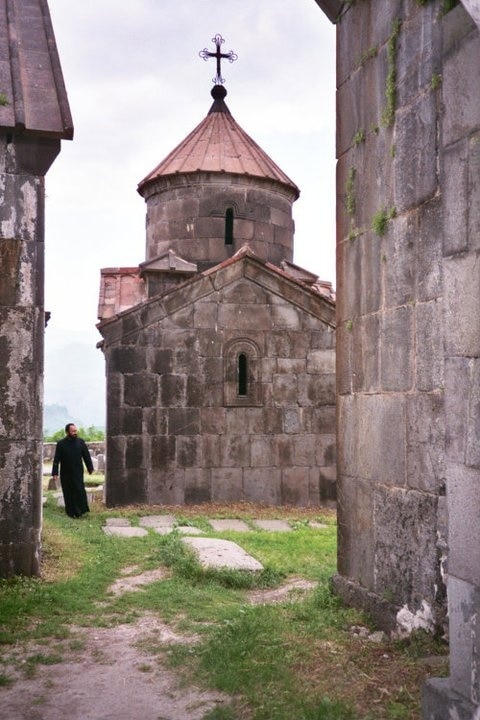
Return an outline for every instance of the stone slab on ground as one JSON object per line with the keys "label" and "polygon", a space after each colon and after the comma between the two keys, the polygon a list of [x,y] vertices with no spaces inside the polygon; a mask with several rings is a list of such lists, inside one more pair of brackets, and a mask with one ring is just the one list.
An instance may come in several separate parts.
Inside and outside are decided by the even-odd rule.
{"label": "stone slab on ground", "polygon": [[111,527],[127,527],[131,526],[131,521],[125,518],[107,518],[106,521],[106,526]]}
{"label": "stone slab on ground", "polygon": [[139,522],[140,526],[149,527],[172,527],[175,523],[175,517],[171,515],[149,515],[140,517]]}
{"label": "stone slab on ground", "polygon": [[142,537],[147,535],[148,531],[144,528],[133,526],[103,526],[102,529],[106,535],[116,536],[121,537]]}
{"label": "stone slab on ground", "polygon": [[252,520],[253,524],[260,529],[269,531],[282,532],[292,531],[292,528],[289,523],[283,520],[273,519],[267,519],[265,520]]}
{"label": "stone slab on ground", "polygon": [[197,535],[204,534],[202,530],[196,527],[192,526],[176,526],[178,527],[174,528],[183,534],[188,535]]}
{"label": "stone slab on ground", "polygon": [[182,541],[188,545],[195,551],[202,566],[212,568],[226,568],[257,571],[263,569],[263,565],[258,561],[247,553],[238,545],[231,541],[214,538],[186,537]]}
{"label": "stone slab on ground", "polygon": [[230,530],[244,532],[252,530],[243,520],[233,518],[229,519],[226,519],[209,519],[208,521],[209,523],[215,531],[226,531]]}
{"label": "stone slab on ground", "polygon": [[323,529],[328,528],[328,525],[327,524],[314,521],[310,521],[309,523],[309,527],[312,529]]}

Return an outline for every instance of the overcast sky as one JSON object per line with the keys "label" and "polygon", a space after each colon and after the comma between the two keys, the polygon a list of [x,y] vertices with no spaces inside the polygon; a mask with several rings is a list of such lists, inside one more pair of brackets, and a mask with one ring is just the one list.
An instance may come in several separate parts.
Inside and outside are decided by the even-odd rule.
{"label": "overcast sky", "polygon": [[[163,159],[208,113],[215,61],[204,62],[198,55],[203,48],[213,49],[212,38],[218,32],[226,39],[222,49],[235,51],[239,59],[234,63],[221,63],[229,107],[236,120],[301,189],[300,199],[294,204],[295,234],[295,261],[325,279],[335,281],[334,177],[335,91],[335,29],[313,0],[131,0],[119,4],[118,0],[48,0],[75,127],[74,141],[62,141],[62,151],[46,177],[46,308],[53,314],[46,333],[46,352],[65,342],[96,343],[100,338],[96,326],[100,267],[135,266],[145,259],[145,203],[135,190],[139,181]],[[47,381],[45,402],[60,402],[50,396]]]}

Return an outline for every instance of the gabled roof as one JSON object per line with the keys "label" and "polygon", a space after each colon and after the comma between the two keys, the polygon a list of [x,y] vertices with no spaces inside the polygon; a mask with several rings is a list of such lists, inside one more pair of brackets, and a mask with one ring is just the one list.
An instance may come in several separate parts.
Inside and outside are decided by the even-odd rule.
{"label": "gabled roof", "polygon": [[245,245],[232,257],[161,294],[145,300],[138,304],[98,323],[97,327],[105,340],[97,345],[114,343],[123,338],[161,320],[171,314],[213,293],[217,293],[221,288],[242,277],[246,278],[275,294],[280,296],[335,329],[335,302],[302,282],[297,280],[281,269],[260,259]]}
{"label": "gabled roof", "polygon": [[211,90],[214,101],[207,116],[160,164],[139,183],[138,188],[140,195],[147,185],[159,178],[180,173],[211,172],[253,176],[273,180],[292,189],[298,198],[299,192],[298,187],[239,125],[234,119],[224,101],[226,91],[223,86],[217,85]]}
{"label": "gabled roof", "polygon": [[0,81],[1,100],[0,105],[0,127],[54,138],[73,139],[73,125],[67,96],[48,7],[47,0],[0,0]]}
{"label": "gabled roof", "polygon": [[174,271],[178,273],[193,273],[197,272],[197,264],[188,261],[176,254],[173,250],[169,249],[168,251],[150,260],[140,263],[139,267],[141,275],[150,272],[170,272]]}

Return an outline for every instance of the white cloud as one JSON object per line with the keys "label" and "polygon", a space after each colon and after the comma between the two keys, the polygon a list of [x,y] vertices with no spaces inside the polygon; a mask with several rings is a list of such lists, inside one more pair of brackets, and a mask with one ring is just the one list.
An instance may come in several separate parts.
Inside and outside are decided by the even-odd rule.
{"label": "white cloud", "polygon": [[116,0],[84,0],[80,3],[48,0],[75,124],[75,140],[62,143],[62,152],[47,175],[46,242],[46,306],[52,313],[51,325],[57,330],[63,328],[67,342],[75,342],[75,332],[90,336],[93,346],[100,337],[95,329],[100,267],[139,264],[145,255],[144,202],[136,193],[136,184],[204,118],[211,104],[210,91],[216,63],[202,61],[197,53],[205,47],[212,48],[211,37],[220,32],[225,39],[224,49],[237,52],[238,62],[221,66],[228,93],[227,102],[236,120],[301,188],[301,199],[293,206],[296,225],[295,260],[326,279],[334,280],[334,224],[335,30],[313,0],[145,0],[120,3]]}

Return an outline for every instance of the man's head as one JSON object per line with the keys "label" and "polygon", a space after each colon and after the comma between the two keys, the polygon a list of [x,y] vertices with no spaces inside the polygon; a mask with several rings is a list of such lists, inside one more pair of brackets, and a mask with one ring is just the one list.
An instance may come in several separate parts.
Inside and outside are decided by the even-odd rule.
{"label": "man's head", "polygon": [[72,437],[76,437],[77,435],[77,428],[74,423],[68,423],[65,427],[65,432],[68,436]]}

